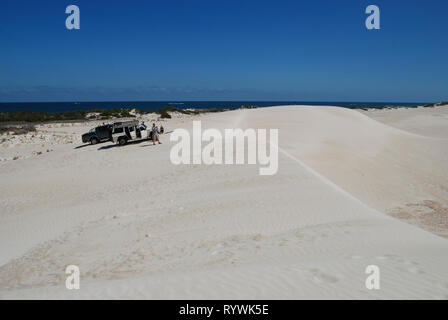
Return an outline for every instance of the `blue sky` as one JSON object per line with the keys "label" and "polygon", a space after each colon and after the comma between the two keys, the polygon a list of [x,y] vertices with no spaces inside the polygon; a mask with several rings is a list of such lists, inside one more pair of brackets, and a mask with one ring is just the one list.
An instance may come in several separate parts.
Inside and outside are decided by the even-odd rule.
{"label": "blue sky", "polygon": [[[281,100],[314,101],[383,101],[424,102],[448,100],[448,24],[446,20],[448,1],[444,0],[342,0],[273,1],[227,0],[193,0],[175,1],[169,0],[91,1],[2,0],[0,4],[0,102],[21,101],[189,100]],[[66,30],[65,25],[65,7],[71,4],[79,5],[81,13],[81,30]],[[376,4],[381,10],[381,30],[367,30],[365,26],[365,8],[370,4]]]}

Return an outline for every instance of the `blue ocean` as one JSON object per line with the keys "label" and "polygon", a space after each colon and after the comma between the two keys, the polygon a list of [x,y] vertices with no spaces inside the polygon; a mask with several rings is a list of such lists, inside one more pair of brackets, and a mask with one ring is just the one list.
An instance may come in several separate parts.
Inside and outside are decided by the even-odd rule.
{"label": "blue ocean", "polygon": [[149,111],[161,109],[168,106],[175,107],[182,109],[193,108],[197,109],[212,108],[238,108],[244,105],[251,105],[260,107],[264,107],[280,105],[326,105],[341,106],[351,108],[366,108],[390,106],[409,106],[409,107],[427,104],[426,103],[382,102],[351,102],[293,101],[128,101],[109,101],[107,102],[46,102],[0,103],[0,112],[13,112],[22,111],[45,112],[55,113],[79,110],[103,109],[126,108],[138,108]]}

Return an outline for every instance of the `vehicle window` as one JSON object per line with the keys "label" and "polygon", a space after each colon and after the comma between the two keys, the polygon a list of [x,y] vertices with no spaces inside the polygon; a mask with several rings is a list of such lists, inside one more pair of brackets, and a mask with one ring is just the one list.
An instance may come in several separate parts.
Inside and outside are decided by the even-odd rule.
{"label": "vehicle window", "polygon": [[129,130],[131,132],[135,131],[134,130],[134,127],[130,127]]}
{"label": "vehicle window", "polygon": [[123,133],[123,128],[122,127],[120,128],[116,128],[114,131],[114,133]]}

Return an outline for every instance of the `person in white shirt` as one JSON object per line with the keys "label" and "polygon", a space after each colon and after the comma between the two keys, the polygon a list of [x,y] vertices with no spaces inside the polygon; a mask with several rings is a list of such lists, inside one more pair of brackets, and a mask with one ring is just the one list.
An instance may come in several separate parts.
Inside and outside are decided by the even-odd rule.
{"label": "person in white shirt", "polygon": [[153,145],[155,145],[156,140],[160,145],[161,143],[159,137],[159,132],[158,128],[155,123],[153,123],[152,130],[152,135]]}

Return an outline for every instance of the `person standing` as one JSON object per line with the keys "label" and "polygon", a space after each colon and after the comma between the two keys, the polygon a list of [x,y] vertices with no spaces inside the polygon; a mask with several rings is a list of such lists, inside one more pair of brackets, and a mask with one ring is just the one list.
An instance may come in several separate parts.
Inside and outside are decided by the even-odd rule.
{"label": "person standing", "polygon": [[155,145],[156,140],[160,145],[161,143],[159,137],[159,132],[158,128],[155,123],[153,123],[152,130],[152,135],[153,145]]}

